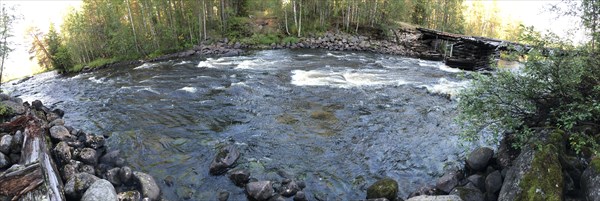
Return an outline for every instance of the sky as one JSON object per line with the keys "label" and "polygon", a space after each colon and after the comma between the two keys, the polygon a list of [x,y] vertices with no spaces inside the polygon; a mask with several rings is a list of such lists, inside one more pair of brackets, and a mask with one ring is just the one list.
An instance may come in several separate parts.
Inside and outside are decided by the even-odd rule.
{"label": "sky", "polygon": [[[63,16],[72,8],[78,8],[81,4],[81,0],[0,0],[0,4],[4,4],[8,6],[15,6],[15,12],[21,15],[22,19],[17,22],[14,28],[13,33],[14,37],[12,39],[15,44],[15,49],[9,56],[5,68],[4,80],[30,75],[41,70],[36,61],[29,60],[30,55],[27,51],[29,47],[29,39],[25,37],[25,30],[30,26],[38,26],[42,31],[46,32],[51,22],[54,23],[56,28],[60,28]],[[518,19],[522,20],[525,25],[533,25],[539,30],[544,30],[548,29],[562,36],[566,30],[579,26],[576,18],[562,17],[557,19],[555,15],[542,11],[550,5],[558,3],[558,0],[497,0],[496,3],[499,7],[501,12],[505,17]],[[578,36],[574,37],[575,41],[581,41],[583,37],[582,32]],[[491,4],[492,0],[483,0],[484,4]]]}

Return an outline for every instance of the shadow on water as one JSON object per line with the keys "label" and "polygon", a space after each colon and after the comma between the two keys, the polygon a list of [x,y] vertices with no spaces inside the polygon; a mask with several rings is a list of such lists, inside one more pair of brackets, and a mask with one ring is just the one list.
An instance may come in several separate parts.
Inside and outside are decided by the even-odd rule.
{"label": "shadow on water", "polygon": [[105,69],[72,77],[61,77],[51,73],[42,74],[17,85],[10,85],[8,90],[27,101],[39,99],[49,105],[66,110],[65,119],[71,126],[99,134],[110,134],[108,145],[113,149],[120,149],[131,166],[151,174],[159,181],[169,178],[175,184],[171,187],[160,181],[164,197],[170,200],[214,200],[220,190],[230,191],[232,200],[245,199],[243,190],[237,187],[225,176],[209,176],[208,167],[218,147],[228,143],[236,143],[242,154],[237,168],[248,168],[254,178],[281,181],[282,176],[290,176],[306,181],[308,196],[344,200],[364,198],[366,188],[378,178],[391,177],[399,181],[401,197],[407,197],[410,192],[423,185],[430,184],[446,170],[461,166],[460,157],[464,155],[464,148],[459,146],[458,128],[453,121],[456,111],[456,102],[447,98],[468,83],[458,78],[459,71],[448,68],[441,63],[386,55],[310,50],[273,50],[256,52],[247,56],[221,58],[193,59],[144,64],[133,68]]}

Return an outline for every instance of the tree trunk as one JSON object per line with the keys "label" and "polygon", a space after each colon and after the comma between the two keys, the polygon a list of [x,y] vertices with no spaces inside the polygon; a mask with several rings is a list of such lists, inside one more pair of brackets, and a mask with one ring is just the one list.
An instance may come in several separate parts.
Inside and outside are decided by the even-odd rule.
{"label": "tree trunk", "polygon": [[203,23],[204,39],[206,42],[207,38],[206,23],[207,21],[206,20],[207,10],[205,1],[203,1]]}
{"label": "tree trunk", "polygon": [[134,41],[137,53],[140,54],[139,44],[137,40],[137,35],[134,24],[133,19],[131,12],[131,6],[129,0],[126,0],[127,7],[129,18],[130,24],[132,28],[134,39]]}
{"label": "tree trunk", "polygon": [[220,5],[221,9],[220,9],[222,25],[222,32],[224,35],[227,25],[225,13],[225,0],[220,0]]}
{"label": "tree trunk", "polygon": [[302,23],[301,25],[302,21],[301,23],[302,17],[302,0],[300,0],[299,12],[298,27],[298,32],[297,36],[300,37],[301,37],[301,27]]}

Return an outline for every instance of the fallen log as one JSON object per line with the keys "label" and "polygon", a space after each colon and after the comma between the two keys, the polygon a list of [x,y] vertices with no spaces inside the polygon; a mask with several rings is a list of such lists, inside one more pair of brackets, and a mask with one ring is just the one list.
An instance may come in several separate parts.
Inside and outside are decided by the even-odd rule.
{"label": "fallen log", "polygon": [[31,114],[27,114],[8,124],[4,124],[0,125],[0,129],[7,128],[25,128],[23,146],[21,152],[20,164],[27,167],[22,170],[13,172],[0,176],[0,194],[12,197],[12,200],[43,200],[60,201],[65,200],[62,181],[56,167],[50,155],[47,145],[46,136],[48,136],[47,129],[43,128],[42,120]]}

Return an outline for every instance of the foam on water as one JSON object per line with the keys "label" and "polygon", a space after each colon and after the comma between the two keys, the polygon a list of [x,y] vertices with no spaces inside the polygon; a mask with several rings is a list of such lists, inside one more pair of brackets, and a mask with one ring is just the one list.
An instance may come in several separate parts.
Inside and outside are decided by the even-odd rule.
{"label": "foam on water", "polygon": [[384,73],[376,71],[368,71],[346,70],[339,72],[328,70],[311,70],[307,71],[303,70],[294,70],[292,72],[292,76],[291,84],[299,86],[327,86],[345,88],[380,85],[395,85],[395,86],[408,84],[412,83],[397,77],[392,79]]}
{"label": "foam on water", "polygon": [[210,63],[208,59],[207,61],[202,61],[196,66],[199,67],[214,68],[215,66]]}
{"label": "foam on water", "polygon": [[453,98],[457,95],[459,91],[467,87],[470,83],[470,81],[450,81],[445,78],[440,78],[436,84],[428,85],[421,85],[418,87],[423,87],[425,88],[431,93],[439,94],[448,95]]}
{"label": "foam on water", "polygon": [[197,92],[197,88],[193,87],[184,87],[180,89],[177,90],[187,91],[185,92],[193,93]]}

